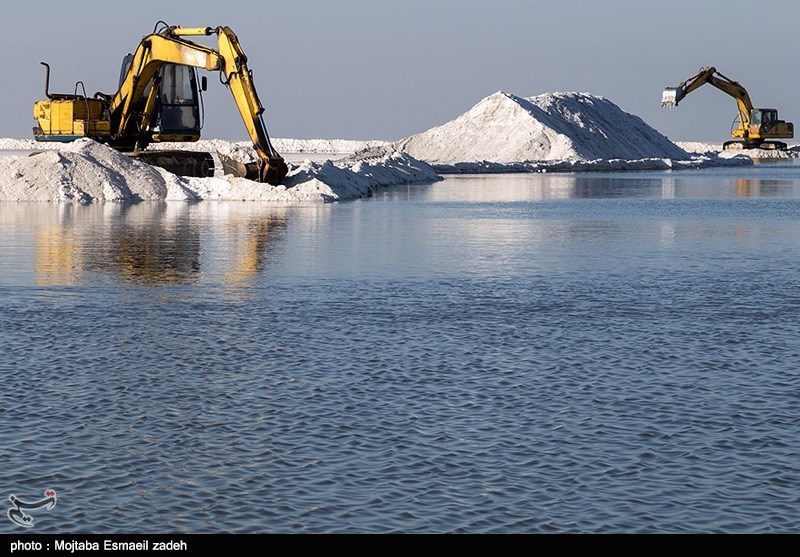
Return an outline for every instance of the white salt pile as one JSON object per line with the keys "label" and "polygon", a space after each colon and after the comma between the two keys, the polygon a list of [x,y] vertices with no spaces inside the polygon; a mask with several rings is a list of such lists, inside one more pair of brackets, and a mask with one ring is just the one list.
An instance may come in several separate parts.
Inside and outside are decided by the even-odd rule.
{"label": "white salt pile", "polygon": [[345,163],[337,161],[315,162],[307,160],[296,166],[290,164],[290,170],[282,185],[273,186],[244,179],[227,176],[223,178],[193,178],[177,176],[160,169],[170,189],[167,200],[210,200],[283,201],[321,201],[328,202],[354,199],[373,194],[379,187],[416,183],[434,182],[441,179],[429,165],[400,152],[392,152],[376,159]]}
{"label": "white salt pile", "polygon": [[427,162],[438,164],[451,164],[465,162],[515,163],[529,161],[618,159],[631,160],[649,158],[688,159],[686,153],[638,117],[625,112],[608,99],[583,93],[551,93],[525,98],[502,92],[498,92],[485,98],[468,111],[450,122],[395,143],[395,147]]}
{"label": "white salt pile", "polygon": [[0,201],[74,201],[84,203],[96,201],[183,200],[221,199],[230,200],[303,201],[332,201],[356,198],[371,194],[378,187],[399,184],[434,181],[439,179],[430,166],[402,153],[391,152],[378,159],[347,164],[328,162],[320,164],[307,161],[291,169],[282,185],[273,186],[239,178],[185,178],[134,160],[106,146],[87,139],[60,146],[60,150],[43,152],[30,157],[13,157],[0,159]]}
{"label": "white salt pile", "polygon": [[82,140],[63,145],[59,151],[47,151],[28,157],[17,157],[0,161],[0,201],[28,200],[35,201],[74,201],[86,203],[94,199],[113,200],[126,200],[137,199],[146,200],[165,199],[168,192],[166,183],[159,171],[153,167],[133,160],[109,148],[90,140]]}
{"label": "white salt pile", "polygon": [[348,154],[354,153],[361,150],[388,145],[388,141],[370,140],[365,141],[355,140],[331,139],[299,139],[277,138],[272,140],[273,145],[278,152],[295,153],[315,153]]}
{"label": "white salt pile", "polygon": [[[388,141],[370,140],[314,139],[302,139],[274,138],[270,141],[279,153],[312,153],[351,154],[360,150],[389,145]],[[151,144],[149,149],[162,150],[185,150],[209,152],[220,151],[224,152],[235,147],[251,149],[252,143],[248,141],[234,142],[218,139],[209,139],[192,143],[188,142],[176,143],[172,142],[156,143]],[[61,150],[66,144],[55,142],[37,142],[31,139],[0,138],[0,150]]]}

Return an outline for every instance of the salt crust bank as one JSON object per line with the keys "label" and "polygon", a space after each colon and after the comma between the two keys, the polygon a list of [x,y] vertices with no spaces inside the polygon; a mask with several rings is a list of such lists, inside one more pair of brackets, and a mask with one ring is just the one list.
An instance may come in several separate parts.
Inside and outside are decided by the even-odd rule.
{"label": "salt crust bank", "polygon": [[[184,177],[135,161],[104,145],[85,139],[28,157],[7,156],[0,160],[0,201],[41,201],[90,203],[98,201],[138,202],[152,200],[156,201],[247,200],[251,201],[330,202],[368,196],[381,187],[438,181],[441,174],[460,173],[556,172],[693,169],[714,166],[753,165],[752,158],[734,153],[688,153],[634,115],[624,111],[608,99],[586,93],[551,93],[525,98],[500,91],[485,98],[456,119],[395,143],[364,142],[363,149],[344,159],[319,163],[307,160],[291,168],[281,185],[273,186],[230,176],[200,178]],[[195,145],[244,163],[255,161],[256,155],[251,147],[212,139]],[[296,142],[291,147],[301,151],[323,146],[332,149],[354,149],[356,145],[312,140],[304,146]],[[0,149],[27,148],[16,140],[0,140]]]}
{"label": "salt crust bank", "polygon": [[52,550],[72,553],[86,551],[188,551],[188,544],[182,540],[153,541],[146,539],[139,541],[115,541],[107,538],[101,541],[81,540],[61,540],[57,539],[52,542],[28,541],[15,540],[10,543],[10,553],[33,551],[47,551]]}

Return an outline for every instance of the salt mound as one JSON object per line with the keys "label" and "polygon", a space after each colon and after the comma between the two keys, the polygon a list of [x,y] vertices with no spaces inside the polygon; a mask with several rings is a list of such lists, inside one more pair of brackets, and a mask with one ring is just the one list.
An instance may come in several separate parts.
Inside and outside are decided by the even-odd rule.
{"label": "salt mound", "polygon": [[154,167],[134,160],[112,149],[88,139],[82,139],[63,146],[59,151],[47,151],[27,157],[14,158],[0,166],[0,200],[72,201],[89,202],[94,199],[126,201],[164,199],[167,193],[167,187],[164,178]]}
{"label": "salt mound", "polygon": [[638,117],[625,112],[612,102],[604,98],[583,93],[549,93],[525,99],[505,92],[498,92],[482,100],[467,112],[447,123],[395,143],[393,146],[429,163],[444,164],[485,161],[500,163],[508,163],[538,160],[595,159],[632,159],[653,158],[688,159],[686,153]]}
{"label": "salt mound", "polygon": [[372,148],[389,145],[389,142],[378,140],[355,140],[333,139],[300,139],[276,138],[271,141],[278,152],[295,153],[316,153],[349,154],[362,150]]}
{"label": "salt mound", "polygon": [[234,177],[214,178],[189,178],[177,176],[165,170],[136,161],[106,146],[87,139],[83,139],[62,146],[61,150],[42,152],[29,157],[13,157],[0,160],[0,201],[72,201],[82,203],[97,201],[185,200],[196,201],[207,199],[285,201],[332,201],[358,198],[374,192],[377,187],[418,182],[431,182],[440,179],[430,166],[404,153],[391,152],[378,159],[335,163],[329,161],[322,164],[307,161],[292,167],[282,185],[274,186]]}
{"label": "salt mound", "polygon": [[298,202],[311,201],[331,202],[359,198],[373,194],[380,187],[416,183],[433,182],[441,179],[430,166],[404,153],[394,152],[373,160],[352,161],[345,163],[330,161],[320,163],[307,160],[295,166],[290,164],[290,170],[282,185],[273,186],[244,179],[227,176],[223,178],[200,178],[182,177],[160,170],[166,176],[170,191],[167,200],[233,200]]}

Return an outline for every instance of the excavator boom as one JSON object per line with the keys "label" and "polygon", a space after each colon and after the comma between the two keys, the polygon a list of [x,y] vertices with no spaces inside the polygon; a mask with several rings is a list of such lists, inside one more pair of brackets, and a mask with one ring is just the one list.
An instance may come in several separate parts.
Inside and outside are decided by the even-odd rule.
{"label": "excavator boom", "polygon": [[735,99],[737,103],[737,108],[742,120],[743,124],[749,126],[750,115],[753,109],[749,94],[743,86],[720,73],[714,67],[710,66],[702,69],[696,74],[674,88],[665,88],[662,97],[662,107],[677,107],[680,101],[687,95],[707,83],[722,91]]}

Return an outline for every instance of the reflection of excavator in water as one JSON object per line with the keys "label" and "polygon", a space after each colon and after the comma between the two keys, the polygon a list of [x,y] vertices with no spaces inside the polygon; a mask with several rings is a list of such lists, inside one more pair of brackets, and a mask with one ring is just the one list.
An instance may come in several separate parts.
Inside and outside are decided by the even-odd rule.
{"label": "reflection of excavator in water", "polygon": [[713,67],[707,67],[676,87],[669,87],[664,90],[662,98],[662,106],[675,107],[688,94],[707,83],[717,88],[734,98],[737,102],[738,114],[732,126],[731,135],[737,139],[723,143],[723,149],[735,148],[787,149],[787,144],[781,141],[769,141],[776,139],[793,139],[793,124],[778,119],[777,109],[767,108],[754,108],[747,91],[743,86],[720,73]]}
{"label": "reflection of excavator in water", "polygon": [[[259,159],[246,165],[220,155],[225,171],[246,178],[279,185],[289,169],[283,159],[272,146],[262,116],[264,109],[258,98],[246,57],[233,31],[227,27],[184,28],[158,23],[154,32],[143,39],[133,55],[126,56],[123,63],[118,91],[112,95],[97,93],[91,98],[87,97],[82,81],[76,84],[74,94],[53,94],[49,92],[49,66],[43,63],[47,69],[46,99],[34,104],[34,117],[39,122],[33,133],[37,141],[70,141],[83,137],[88,137],[130,154],[135,158],[180,174],[192,176],[213,176],[214,162],[210,154],[185,151],[143,151],[149,143],[164,141],[198,141],[202,125],[202,91],[206,90],[207,79],[203,76],[198,89],[196,68],[220,72],[220,79],[231,91]],[[186,36],[206,36],[217,34],[218,50],[187,40]],[[83,94],[77,94],[80,85]]]}
{"label": "reflection of excavator in water", "polygon": [[[72,285],[81,282],[85,277],[110,272],[116,281],[148,286],[196,284],[203,274],[219,278],[226,287],[234,289],[249,285],[268,265],[273,249],[281,244],[288,220],[286,207],[256,208],[250,213],[233,212],[215,232],[211,240],[196,219],[187,219],[180,207],[156,204],[117,205],[102,213],[103,221],[77,219],[73,204],[62,204],[59,209],[58,221],[48,220],[54,213],[32,208],[38,216],[35,234],[34,271],[38,285]],[[221,241],[223,256],[202,257],[201,253]],[[215,233],[222,230],[222,237]]]}

